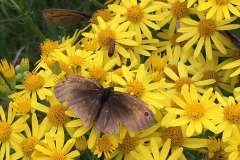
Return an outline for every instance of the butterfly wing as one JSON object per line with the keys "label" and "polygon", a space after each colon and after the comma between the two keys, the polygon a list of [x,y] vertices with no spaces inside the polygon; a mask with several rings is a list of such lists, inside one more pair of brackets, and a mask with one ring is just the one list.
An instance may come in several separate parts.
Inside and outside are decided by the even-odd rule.
{"label": "butterfly wing", "polygon": [[72,10],[62,9],[57,9],[51,8],[53,9],[47,9],[43,10],[42,15],[43,13],[44,18],[50,23],[56,26],[64,26],[76,24],[80,22],[88,22],[90,19],[90,15],[89,15],[85,13],[80,12]]}
{"label": "butterfly wing", "polygon": [[148,110],[148,105],[144,102],[136,97],[125,93],[119,92],[114,92],[111,98],[109,98],[110,104],[111,104],[110,107],[113,107],[116,111],[123,123],[126,128],[132,131],[137,132],[145,129],[150,127],[154,122],[154,118],[153,114],[149,108]]}
{"label": "butterfly wing", "polygon": [[76,114],[81,118],[86,126],[89,126],[91,119],[97,115],[94,114],[98,113],[101,104],[100,103],[102,93],[104,90],[104,88],[96,82],[92,80],[81,77],[75,76],[69,76],[68,80],[61,83],[56,86],[54,92],[57,98],[60,102],[64,102],[65,101],[68,103],[69,107],[73,109]]}
{"label": "butterfly wing", "polygon": [[105,133],[114,134],[119,133],[120,118],[115,108],[114,107],[114,100],[110,98],[104,104],[102,108],[96,121],[96,129],[97,131],[101,131]]}
{"label": "butterfly wing", "polygon": [[235,47],[237,50],[239,55],[240,51],[240,42],[239,38],[238,38],[231,33],[231,32],[226,30],[225,33]]}

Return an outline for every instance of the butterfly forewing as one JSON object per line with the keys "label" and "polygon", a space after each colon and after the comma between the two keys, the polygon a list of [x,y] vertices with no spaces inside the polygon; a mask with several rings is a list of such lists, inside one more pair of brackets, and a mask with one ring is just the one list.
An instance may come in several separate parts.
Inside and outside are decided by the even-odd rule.
{"label": "butterfly forewing", "polygon": [[114,107],[121,119],[125,127],[130,130],[136,132],[143,130],[150,127],[154,122],[154,118],[153,114],[149,108],[148,110],[148,105],[144,102],[138,98],[134,96],[125,93],[119,92],[114,92],[111,99],[111,102],[114,102],[114,105],[111,107]]}
{"label": "butterfly forewing", "polygon": [[55,91],[54,91],[57,98],[60,102],[66,101],[70,108],[72,108],[77,115],[81,118],[86,126],[89,126],[90,122],[93,118],[100,108],[99,106],[102,93],[104,90],[104,88],[94,81],[81,77],[74,76],[70,76],[67,81],[63,81],[65,82],[59,84],[55,87]]}
{"label": "butterfly forewing", "polygon": [[90,19],[90,15],[89,15],[85,13],[80,12],[72,10],[64,9],[57,9],[53,8],[51,9],[47,9],[43,10],[42,15],[43,13],[44,18],[50,23],[56,26],[64,26],[76,24],[82,22],[88,22]]}

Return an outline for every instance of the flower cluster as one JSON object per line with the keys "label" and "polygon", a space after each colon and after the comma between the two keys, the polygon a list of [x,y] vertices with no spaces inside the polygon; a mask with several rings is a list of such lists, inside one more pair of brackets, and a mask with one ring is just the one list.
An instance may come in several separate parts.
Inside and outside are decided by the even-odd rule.
{"label": "flower cluster", "polygon": [[[197,159],[222,159],[240,160],[240,97],[239,79],[238,75],[240,71],[239,58],[240,48],[232,43],[225,31],[240,30],[240,25],[236,22],[240,15],[240,0],[212,0],[208,1],[198,0],[118,0],[118,1],[106,3],[108,9],[96,11],[93,15],[90,24],[84,29],[77,30],[72,36],[64,37],[58,41],[47,39],[40,44],[41,56],[34,69],[30,72],[28,59],[22,59],[21,63],[15,67],[4,59],[0,61],[0,99],[10,101],[8,105],[0,106],[0,159],[22,159],[27,160],[38,159],[64,160],[69,159],[87,158],[126,159],[166,160],[189,159],[193,156]],[[54,94],[54,88],[57,84],[67,80],[68,76],[82,76],[95,81],[105,87],[113,86],[114,90],[135,96],[148,104],[149,109],[154,113],[155,123],[147,129],[137,132],[132,132],[120,124],[120,132],[116,134],[106,134],[98,132],[94,120],[89,126],[85,126],[81,118],[64,102],[60,103]]]}

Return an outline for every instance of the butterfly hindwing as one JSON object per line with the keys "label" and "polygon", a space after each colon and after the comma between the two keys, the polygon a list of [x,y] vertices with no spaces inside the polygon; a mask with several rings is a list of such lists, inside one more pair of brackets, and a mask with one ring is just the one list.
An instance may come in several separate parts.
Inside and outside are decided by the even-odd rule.
{"label": "butterfly hindwing", "polygon": [[115,103],[110,99],[108,99],[104,104],[102,107],[98,117],[96,120],[96,129],[97,131],[101,131],[105,133],[113,134],[115,133],[119,133],[120,118],[116,110],[113,105]]}
{"label": "butterfly hindwing", "polygon": [[86,22],[89,21],[90,17],[88,14],[72,10],[64,9],[58,9],[52,8],[50,9],[46,9],[42,12],[45,19],[52,24],[56,26],[65,26],[74,24],[82,22]]}
{"label": "butterfly hindwing", "polygon": [[110,101],[114,101],[114,104],[116,104],[110,107],[114,107],[121,119],[121,120],[126,128],[132,131],[137,132],[145,129],[150,127],[154,122],[154,118],[153,114],[150,109],[149,110],[147,104],[138,98],[134,96],[125,93],[119,92],[114,92],[113,96],[112,94],[112,100]]}
{"label": "butterfly hindwing", "polygon": [[102,92],[104,88],[94,81],[92,80],[81,77],[74,76],[70,76],[67,81],[65,81],[59,84],[55,87],[55,91],[54,91],[57,98],[60,102],[66,101],[70,108],[72,108],[77,115],[81,118],[86,126],[89,126],[90,122],[93,118],[100,108],[100,106],[99,108]]}
{"label": "butterfly hindwing", "polygon": [[238,52],[239,55],[240,49],[240,42],[239,38],[238,38],[229,31],[226,30],[225,33],[232,43]]}

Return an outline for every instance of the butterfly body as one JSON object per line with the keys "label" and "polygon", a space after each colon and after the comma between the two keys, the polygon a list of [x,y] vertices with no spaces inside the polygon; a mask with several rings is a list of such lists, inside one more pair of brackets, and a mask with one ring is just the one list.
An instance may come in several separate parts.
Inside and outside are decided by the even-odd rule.
{"label": "butterfly body", "polygon": [[104,89],[106,88],[101,89],[103,90],[101,95],[99,108],[97,113],[95,115],[94,120],[97,121],[99,117],[100,113],[101,110],[103,106],[107,100],[113,93],[114,88],[113,87],[109,87],[109,88]]}
{"label": "butterfly body", "polygon": [[149,127],[153,124],[154,120],[153,114],[148,108],[146,103],[136,97],[125,93],[114,91],[113,87],[105,88],[99,84],[95,81],[82,77],[74,76],[70,76],[67,81],[59,84],[55,87],[55,94],[57,98],[60,102],[66,101],[68,103],[69,107],[73,109],[78,116],[82,119],[85,126],[89,126],[91,121],[95,121],[96,125],[96,130],[101,131],[105,133],[119,133],[119,128],[120,122],[123,122],[124,126],[128,129],[135,132],[140,131]]}

